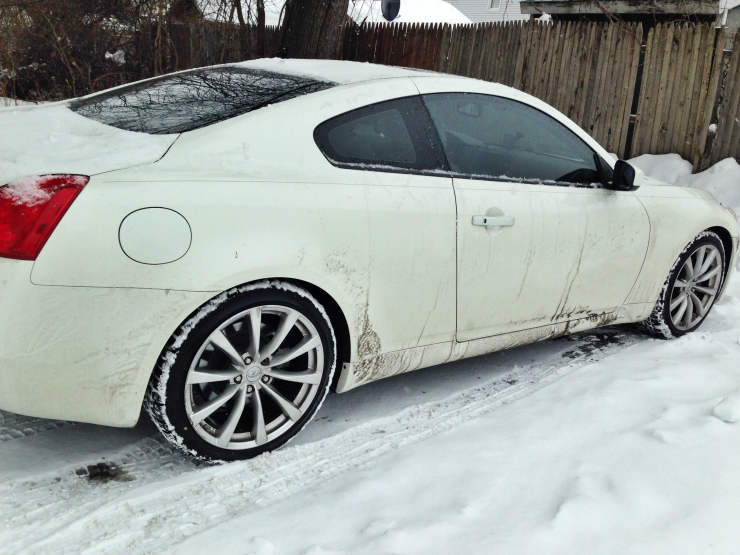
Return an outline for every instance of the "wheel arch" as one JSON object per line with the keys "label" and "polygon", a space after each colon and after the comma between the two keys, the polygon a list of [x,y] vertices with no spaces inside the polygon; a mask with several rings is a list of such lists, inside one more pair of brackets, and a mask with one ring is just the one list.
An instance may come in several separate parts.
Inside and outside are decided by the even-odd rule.
{"label": "wheel arch", "polygon": [[308,291],[325,308],[335,332],[337,344],[337,355],[336,368],[331,386],[332,390],[335,390],[345,363],[349,363],[351,359],[351,336],[347,319],[342,309],[336,300],[327,292],[323,289],[311,283],[299,279],[291,278],[274,278],[291,283]]}

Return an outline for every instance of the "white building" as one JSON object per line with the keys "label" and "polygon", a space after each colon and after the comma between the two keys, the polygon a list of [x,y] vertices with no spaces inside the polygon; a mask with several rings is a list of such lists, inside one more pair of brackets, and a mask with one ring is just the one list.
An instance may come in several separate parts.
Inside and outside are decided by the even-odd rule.
{"label": "white building", "polygon": [[488,22],[507,21],[528,20],[531,16],[522,14],[520,8],[520,0],[445,0],[450,4],[456,8],[468,18],[475,23]]}
{"label": "white building", "polygon": [[[428,23],[468,24],[472,21],[457,9],[454,2],[447,2],[443,0],[401,0],[401,9],[394,23]],[[348,7],[348,15],[355,21],[359,23],[385,23],[380,10],[381,0],[349,0]],[[264,0],[266,25],[271,26],[279,25],[284,8],[285,0]],[[246,13],[250,6],[252,10],[252,21],[256,20],[254,0],[241,0]],[[520,0],[516,0],[517,7]],[[505,2],[510,0],[500,0]]]}

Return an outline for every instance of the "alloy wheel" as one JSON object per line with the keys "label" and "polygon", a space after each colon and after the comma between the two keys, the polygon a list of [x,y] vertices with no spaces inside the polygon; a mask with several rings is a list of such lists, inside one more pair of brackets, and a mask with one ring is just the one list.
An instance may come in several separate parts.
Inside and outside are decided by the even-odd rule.
{"label": "alloy wheel", "polygon": [[323,375],[324,353],[321,339],[315,327],[305,315],[289,307],[277,305],[262,305],[243,311],[227,320],[211,333],[198,350],[188,371],[185,386],[185,405],[187,417],[195,432],[208,443],[224,449],[241,450],[258,447],[283,435],[295,425],[309,409],[319,390]]}
{"label": "alloy wheel", "polygon": [[721,286],[722,268],[722,257],[718,248],[711,244],[704,244],[688,257],[677,276],[671,293],[669,310],[673,325],[680,331],[686,331],[693,328],[701,322],[714,302]]}

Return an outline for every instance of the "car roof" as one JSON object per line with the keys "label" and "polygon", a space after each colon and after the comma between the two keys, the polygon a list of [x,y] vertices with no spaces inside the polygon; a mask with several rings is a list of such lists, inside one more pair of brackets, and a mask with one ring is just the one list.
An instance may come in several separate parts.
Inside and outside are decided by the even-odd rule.
{"label": "car roof", "polygon": [[264,58],[235,64],[232,66],[262,70],[293,75],[310,77],[343,85],[384,79],[404,77],[417,77],[425,75],[445,76],[442,74],[423,70],[359,62],[328,60],[284,59],[276,58]]}

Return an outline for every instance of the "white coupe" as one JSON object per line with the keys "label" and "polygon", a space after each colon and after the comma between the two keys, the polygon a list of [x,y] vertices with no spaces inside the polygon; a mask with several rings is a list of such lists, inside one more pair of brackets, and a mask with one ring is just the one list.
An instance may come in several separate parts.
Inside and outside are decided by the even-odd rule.
{"label": "white coupe", "polygon": [[696,330],[721,296],[735,263],[739,235],[736,217],[703,190],[663,185],[610,155],[564,115],[533,97],[505,86],[450,75],[348,62],[260,60],[167,75],[66,102],[0,110],[0,255],[0,408],[20,414],[125,427],[136,425],[143,406],[168,440],[188,453],[212,461],[242,460],[284,445],[312,419],[331,387],[341,393],[380,378],[608,324],[637,323],[658,336],[672,338]]}

